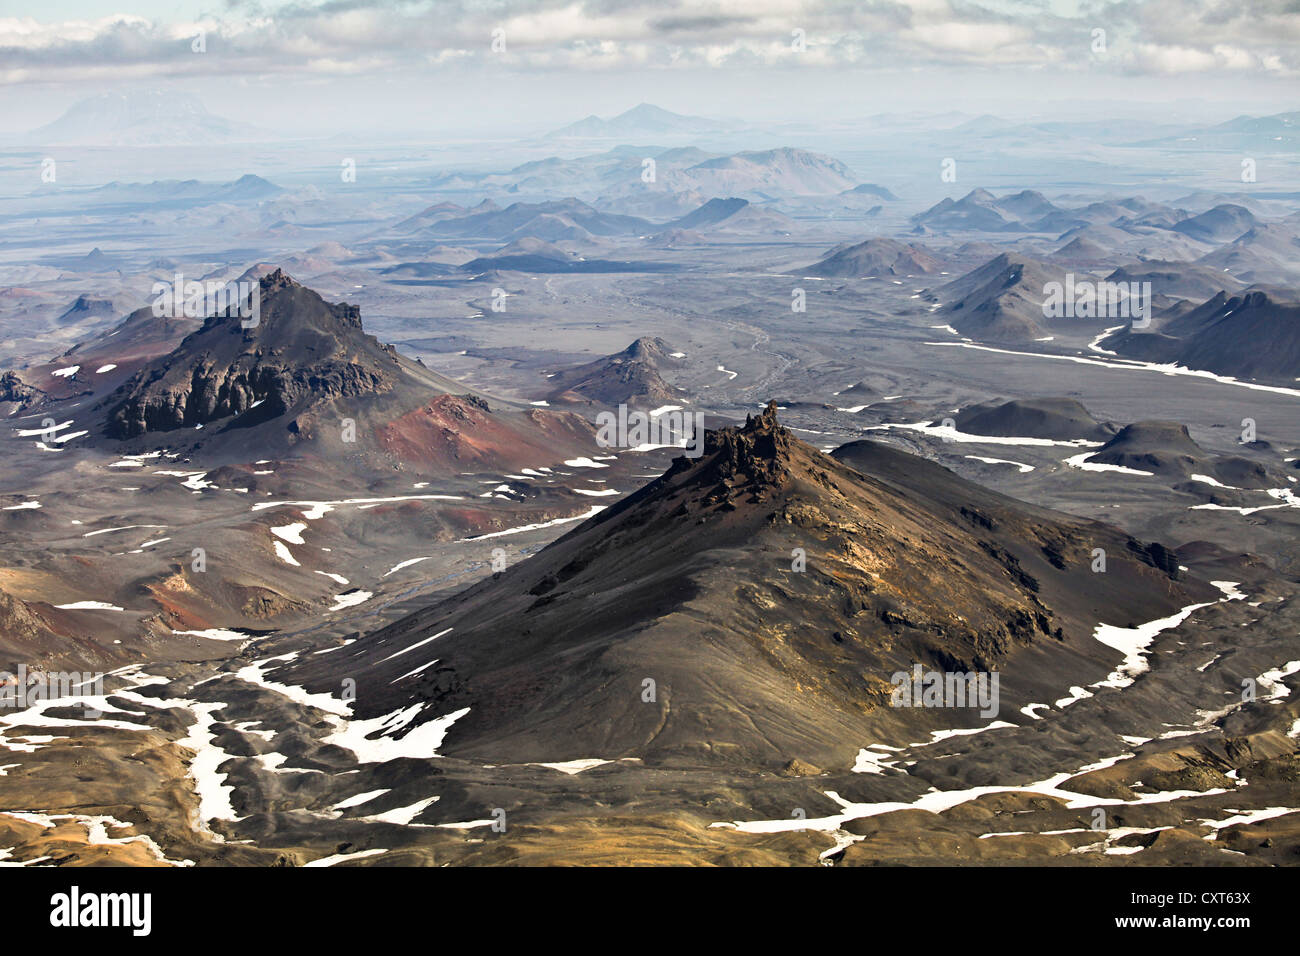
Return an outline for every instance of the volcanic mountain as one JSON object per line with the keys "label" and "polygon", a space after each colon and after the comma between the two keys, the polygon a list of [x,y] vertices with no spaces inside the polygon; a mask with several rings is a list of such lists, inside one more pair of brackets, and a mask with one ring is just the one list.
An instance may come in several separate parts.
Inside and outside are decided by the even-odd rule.
{"label": "volcanic mountain", "polygon": [[1233,204],[1222,204],[1202,213],[1179,222],[1171,228],[1176,231],[1204,242],[1223,242],[1235,239],[1261,223],[1245,207]]}
{"label": "volcanic mountain", "polygon": [[1220,271],[1226,271],[1246,282],[1291,284],[1300,279],[1300,240],[1294,224],[1283,221],[1260,223],[1226,244],[1197,260],[1198,264]]}
{"label": "volcanic mountain", "polygon": [[[1002,670],[1002,713],[1014,715],[1006,700],[1044,700],[1076,683],[1103,679],[1119,656],[1091,636],[1099,620],[1130,627],[1218,594],[1202,581],[1180,580],[1177,555],[1159,545],[1143,545],[1110,526],[1032,508],[964,481],[935,464],[875,443],[857,442],[828,458],[781,427],[772,404],[743,425],[709,432],[700,458],[679,457],[662,476],[515,566],[332,653],[285,666],[290,682],[332,692],[343,675],[357,680],[356,717],[401,730],[439,719],[447,729],[438,753],[492,763],[637,758],[654,765],[782,767],[797,759],[821,767],[851,767],[858,749],[884,732],[915,735],[973,717],[970,712],[891,707],[891,674],[917,663],[944,671]],[[1107,574],[1089,570],[1095,547],[1110,555]]]}
{"label": "volcanic mountain", "polygon": [[716,131],[721,124],[701,117],[678,114],[647,103],[642,103],[608,120],[592,115],[547,134],[544,139],[587,138],[621,138],[625,140],[649,136],[693,134]]}
{"label": "volcanic mountain", "polygon": [[95,408],[104,416],[104,433],[109,439],[163,442],[174,448],[199,441],[210,454],[228,449],[246,458],[249,446],[270,454],[304,443],[343,454],[353,452],[459,467],[478,461],[523,462],[560,451],[587,451],[592,447],[591,429],[576,416],[513,407],[508,403],[487,399],[401,355],[364,332],[357,306],[330,303],[277,269],[259,280],[260,316],[249,328],[234,308],[209,317],[171,352],[147,363]]}
{"label": "volcanic mountain", "polygon": [[935,273],[943,269],[943,264],[932,251],[919,244],[903,244],[888,238],[876,237],[833,253],[820,261],[803,269],[794,270],[792,274],[837,277],[896,276],[911,276]]}
{"label": "volcanic mountain", "polygon": [[429,231],[436,235],[445,236],[500,239],[508,242],[530,235],[554,241],[563,238],[646,234],[656,228],[649,220],[603,212],[573,197],[559,200],[535,203],[517,202],[503,209],[476,207],[463,216],[439,219],[429,224]]}
{"label": "volcanic mountain", "polygon": [[667,224],[666,228],[685,229],[699,229],[703,227],[713,226],[726,220],[740,212],[750,205],[747,199],[733,198],[714,198],[687,214]]}
{"label": "volcanic mountain", "polygon": [[[941,312],[960,333],[979,339],[1024,343],[1043,336],[1048,321],[1043,315],[1047,284],[1062,278],[1057,270],[1030,258],[1003,253],[979,267],[938,289],[938,293],[945,304]],[[1092,326],[1095,320],[1071,318],[1070,323]]]}
{"label": "volcanic mountain", "polygon": [[75,325],[88,319],[111,315],[116,311],[112,299],[83,294],[79,296],[69,308],[55,320],[57,325]]}
{"label": "volcanic mountain", "polygon": [[1086,463],[1123,467],[1158,475],[1167,479],[1180,480],[1196,475],[1208,477],[1228,486],[1261,489],[1278,486],[1282,479],[1272,478],[1262,464],[1240,456],[1213,456],[1194,441],[1185,425],[1168,421],[1141,421],[1126,426],[1094,453],[1086,457]]}
{"label": "volcanic mountain", "polygon": [[1231,296],[1221,290],[1199,306],[1147,331],[1127,329],[1105,339],[1104,347],[1127,357],[1206,370],[1224,375],[1293,383],[1300,371],[1300,303],[1280,300],[1279,294],[1256,289]]}
{"label": "volcanic mountain", "polygon": [[1060,210],[1039,193],[1029,190],[1005,197],[996,197],[985,189],[975,189],[960,199],[945,198],[927,210],[912,217],[915,224],[926,229],[938,231],[1027,231],[1030,227],[1027,223],[1046,217]]}
{"label": "volcanic mountain", "polygon": [[1007,437],[1026,437],[1065,441],[1083,439],[1098,441],[1108,441],[1116,431],[1115,426],[1097,421],[1080,402],[1066,398],[1039,398],[1023,400],[1014,400],[999,404],[976,405],[963,408],[955,419],[956,429],[972,434]]}
{"label": "volcanic mountain", "polygon": [[702,230],[715,231],[763,232],[790,233],[795,229],[794,223],[786,216],[772,209],[755,206],[745,199],[732,197],[725,199],[714,198],[703,204],[686,215],[666,224],[665,228],[669,230],[683,230],[695,232]]}
{"label": "volcanic mountain", "polygon": [[661,378],[660,368],[677,366],[680,362],[671,352],[671,347],[663,340],[656,337],[641,337],[621,352],[555,374],[548,383],[553,387],[546,400],[556,404],[595,403],[610,406],[624,404],[636,406],[647,405],[659,406],[681,401],[679,394]]}
{"label": "volcanic mountain", "polygon": [[1238,288],[1240,284],[1231,274],[1205,266],[1184,262],[1150,260],[1135,265],[1119,267],[1106,277],[1107,281],[1117,283],[1150,282],[1153,297],[1180,297],[1203,300],[1222,290],[1230,290]]}
{"label": "volcanic mountain", "polygon": [[751,151],[708,159],[688,168],[687,174],[696,188],[707,194],[749,197],[783,195],[826,195],[839,193],[858,184],[857,179],[848,167],[832,157],[791,147]]}

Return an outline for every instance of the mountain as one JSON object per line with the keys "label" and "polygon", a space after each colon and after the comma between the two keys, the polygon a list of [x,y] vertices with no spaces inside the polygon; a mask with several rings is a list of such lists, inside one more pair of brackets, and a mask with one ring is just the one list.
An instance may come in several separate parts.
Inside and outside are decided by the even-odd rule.
{"label": "mountain", "polygon": [[[569,198],[561,200],[534,203],[516,202],[503,209],[492,208],[471,210],[468,214],[429,222],[427,230],[435,235],[471,238],[490,238],[508,242],[528,236],[555,241],[561,238],[632,235],[644,234],[656,228],[650,221],[641,218],[606,213],[580,200]],[[557,234],[557,226],[579,230],[570,236]]]}
{"label": "mountain", "polygon": [[814,264],[802,269],[792,270],[792,274],[833,277],[912,276],[932,274],[941,271],[944,264],[934,252],[919,244],[913,243],[905,245],[889,238],[876,237],[835,252]]}
{"label": "mountain", "polygon": [[1289,112],[1260,117],[1243,115],[1220,124],[1183,131],[1176,135],[1141,141],[1131,145],[1148,147],[1152,146],[1193,150],[1228,150],[1250,155],[1257,153],[1293,152],[1300,147],[1300,112]]}
{"label": "mountain", "polygon": [[1135,260],[1142,261],[1153,259],[1176,261],[1196,259],[1205,254],[1207,243],[1167,228],[1133,224],[1120,218],[1114,222],[1123,224],[1086,223],[1070,229],[1058,237],[1057,241],[1067,243],[1050,257],[1057,261],[1090,267],[1113,267],[1118,263]]}
{"label": "mountain", "polygon": [[1107,282],[1150,282],[1153,296],[1161,296],[1203,300],[1222,290],[1237,288],[1240,284],[1232,275],[1208,266],[1189,263],[1153,260],[1118,268],[1107,276]]}
{"label": "mountain", "polygon": [[1170,363],[1240,378],[1270,380],[1291,384],[1300,376],[1300,303],[1293,298],[1282,300],[1278,293],[1252,290],[1232,295],[1220,291],[1200,305],[1149,330],[1124,329],[1105,339],[1104,347],[1127,357],[1158,363]]}
{"label": "mountain", "polygon": [[260,325],[244,329],[236,310],[210,315],[199,330],[186,337],[175,351],[141,370],[108,400],[107,435],[120,440],[184,427],[193,429],[249,414],[258,421],[302,413],[308,403],[321,397],[352,398],[391,391],[400,376],[396,355],[362,332],[358,308],[328,303],[278,270],[258,283],[261,299]]}
{"label": "mountain", "polygon": [[1176,422],[1160,421],[1144,421],[1127,425],[1096,452],[1086,459],[1091,462],[1160,473],[1174,472],[1184,474],[1206,457],[1206,453],[1191,437],[1186,426]]}
{"label": "mountain", "polygon": [[734,197],[725,199],[713,198],[688,214],[666,224],[666,228],[696,230],[704,227],[715,226],[729,219],[749,206],[749,200]]}
{"label": "mountain", "polygon": [[149,90],[129,92],[107,92],[75,102],[58,120],[27,133],[25,139],[35,145],[84,145],[129,147],[191,145],[211,145],[232,142],[265,140],[266,132],[243,122],[233,121],[210,113],[197,97],[175,91]]}
{"label": "mountain", "polygon": [[545,139],[629,139],[715,132],[722,128],[720,123],[708,119],[675,113],[647,103],[642,103],[608,120],[593,115],[546,134]]}
{"label": "mountain", "polygon": [[712,199],[685,215],[664,225],[667,232],[682,231],[695,234],[701,231],[751,234],[758,233],[789,235],[796,231],[798,227],[790,218],[773,209],[756,206],[745,199],[732,197],[727,199]]}
{"label": "mountain", "polygon": [[671,353],[671,347],[660,338],[642,337],[620,352],[577,367],[557,372],[548,382],[552,389],[546,399],[553,404],[593,403],[612,408],[620,404],[632,406],[658,406],[682,402],[681,395],[661,378],[660,369],[678,367],[681,362]]}
{"label": "mountain", "polygon": [[[940,312],[959,333],[973,338],[1022,343],[1044,337],[1048,321],[1043,314],[1045,287],[1049,282],[1060,281],[1061,275],[1052,267],[1024,256],[1002,253],[992,260],[938,289],[938,293],[944,305]],[[1080,325],[1094,326],[1095,320],[1071,319],[1066,321]]]}
{"label": "mountain", "polygon": [[698,190],[712,195],[826,195],[840,193],[857,184],[857,178],[843,163],[829,156],[789,147],[762,151],[743,152],[707,160],[687,168],[685,174]]}
{"label": "mountain", "polygon": [[[396,232],[408,233],[418,231],[443,220],[462,217],[471,211],[465,207],[451,202],[442,201],[429,206],[412,216],[400,221],[393,227]],[[491,204],[491,209],[498,208],[495,204]],[[481,209],[478,211],[488,211],[488,209]]]}
{"label": "mountain", "polygon": [[1138,470],[1174,481],[1186,480],[1195,475],[1207,477],[1234,488],[1264,489],[1277,486],[1281,480],[1274,477],[1259,463],[1240,456],[1212,456],[1192,439],[1186,426],[1177,422],[1163,421],[1139,421],[1126,426],[1095,452],[1082,459],[1088,464],[1101,464]]}
{"label": "mountain", "polygon": [[[664,263],[627,261],[585,257],[561,249],[551,243],[532,236],[527,236],[510,243],[492,255],[478,257],[462,264],[459,269],[464,272],[479,274],[507,271],[546,274],[636,272],[672,271],[676,266]],[[386,271],[395,272],[397,268]]]}
{"label": "mountain", "polygon": [[839,195],[846,198],[861,197],[868,197],[889,202],[897,201],[898,197],[886,188],[875,184],[867,184],[863,183],[845,191]]}
{"label": "mountain", "polygon": [[548,267],[567,267],[576,262],[577,256],[561,249],[550,242],[530,236],[515,240],[490,255],[475,258],[463,264],[461,268],[476,273],[494,269],[517,269],[521,271],[543,271]]}
{"label": "mountain", "polygon": [[75,325],[87,320],[112,315],[117,311],[112,299],[100,297],[89,294],[81,294],[70,307],[55,320],[57,325]]}
{"label": "mountain", "polygon": [[962,409],[954,419],[958,430],[971,434],[1006,437],[1024,437],[1068,441],[1082,439],[1107,442],[1115,433],[1116,426],[1096,420],[1080,402],[1066,398],[1037,398],[970,406]]}
{"label": "mountain", "polygon": [[1184,212],[1172,210],[1164,204],[1152,202],[1140,197],[1129,197],[1124,199],[1092,201],[1081,206],[1055,209],[1030,224],[1031,231],[1048,232],[1063,232],[1087,225],[1117,225],[1121,220],[1133,221],[1143,217],[1168,215],[1171,223],[1187,217]]}
{"label": "mountain", "polygon": [[[364,332],[357,306],[329,303],[276,268],[259,280],[260,316],[256,327],[245,328],[236,310],[210,315],[172,351],[145,364],[93,409],[103,417],[103,435],[113,440],[203,446],[210,457],[227,450],[247,458],[250,447],[267,456],[299,445],[335,455],[363,454],[377,461],[395,459],[462,471],[470,464],[524,464],[563,450],[590,451],[592,429],[576,416],[515,408],[496,400],[491,401],[403,356]],[[353,438],[345,437],[346,421],[352,421]]]}
{"label": "mountain", "polygon": [[1295,227],[1274,222],[1258,224],[1228,243],[1196,260],[1198,264],[1223,272],[1227,272],[1244,282],[1284,283],[1289,284],[1300,281],[1300,238]]}
{"label": "mountain", "polygon": [[[1003,699],[1030,700],[1108,674],[1120,655],[1091,636],[1099,620],[1125,625],[1156,619],[1218,591],[1199,581],[1180,579],[1177,555],[1158,545],[1143,545],[1109,526],[1032,508],[970,484],[932,463],[871,442],[853,443],[828,458],[781,427],[774,403],[742,425],[708,433],[701,458],[678,458],[662,476],[506,571],[323,656],[310,656],[270,672],[270,677],[325,692],[346,675],[370,692],[357,696],[353,716],[365,720],[403,712],[401,735],[437,719],[446,727],[439,754],[491,763],[637,758],[649,765],[765,768],[852,767],[859,748],[889,730],[907,738],[969,719],[969,711],[891,706],[891,674],[918,662],[947,671],[1001,671]],[[1098,546],[1112,556],[1108,574],[1090,573],[1091,553]]]}
{"label": "mountain", "polygon": [[1098,264],[1113,256],[1113,251],[1102,245],[1092,237],[1080,235],[1074,238],[1066,244],[1052,252],[1050,258],[1064,263],[1079,264]]}
{"label": "mountain", "polygon": [[1205,242],[1222,242],[1238,238],[1260,223],[1244,206],[1232,204],[1222,204],[1200,214],[1177,222],[1172,228],[1176,231]]}
{"label": "mountain", "polygon": [[[858,184],[850,168],[832,157],[789,147],[721,155],[694,148],[620,145],[599,153],[574,157],[550,157],[526,162],[504,172],[454,172],[434,178],[428,185],[438,192],[478,193],[528,198],[567,196],[570,203],[581,201],[612,214],[652,218],[659,222],[688,214],[713,197],[738,197],[762,204],[775,198],[830,197]],[[419,227],[419,222],[406,221],[394,227],[401,231]],[[434,213],[429,217],[448,221],[465,217]],[[649,182],[644,177],[652,160],[654,176]],[[847,209],[854,204],[841,199]],[[639,235],[645,230],[627,229]]]}
{"label": "mountain", "polygon": [[1038,193],[1029,189],[1007,197],[998,198],[985,189],[975,189],[957,201],[947,197],[923,212],[913,216],[911,221],[919,227],[937,231],[982,231],[986,232],[1029,231],[1028,222],[1041,219],[1061,210]]}

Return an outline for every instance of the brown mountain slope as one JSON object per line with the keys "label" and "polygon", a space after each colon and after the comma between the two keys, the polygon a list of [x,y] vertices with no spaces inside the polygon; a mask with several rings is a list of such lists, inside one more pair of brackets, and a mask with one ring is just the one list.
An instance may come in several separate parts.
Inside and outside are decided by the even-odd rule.
{"label": "brown mountain slope", "polygon": [[[1113,528],[1032,508],[971,485],[932,463],[867,442],[839,450],[849,464],[821,454],[779,425],[774,404],[744,426],[710,433],[701,459],[678,458],[666,474],[524,561],[446,601],[426,608],[337,652],[288,666],[288,679],[314,690],[335,691],[344,675],[357,681],[356,717],[384,719],[398,737],[421,723],[458,714],[439,752],[492,763],[629,757],[678,765],[784,766],[794,755],[823,767],[850,766],[859,747],[886,734],[915,734],[975,721],[972,712],[891,707],[889,676],[915,662],[947,671],[1004,670],[1002,714],[1015,716],[1006,699],[1033,700],[1110,672],[1118,655],[1091,637],[1098,621],[1133,626],[1218,594],[1203,582],[1178,580],[1176,555],[1157,545],[1144,546]],[[1095,547],[1109,553],[1107,574],[1089,570]],[[797,548],[806,555],[806,570],[796,570]]]}

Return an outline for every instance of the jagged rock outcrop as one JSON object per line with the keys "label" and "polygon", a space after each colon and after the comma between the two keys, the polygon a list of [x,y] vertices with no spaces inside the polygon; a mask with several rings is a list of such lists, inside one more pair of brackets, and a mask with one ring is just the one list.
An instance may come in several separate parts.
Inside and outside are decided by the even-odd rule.
{"label": "jagged rock outcrop", "polygon": [[199,330],[186,337],[174,352],[143,367],[111,397],[105,432],[112,438],[126,439],[147,433],[202,426],[258,409],[262,421],[297,410],[304,404],[382,392],[392,388],[400,373],[394,353],[363,332],[358,306],[328,303],[277,269],[259,281],[260,307],[257,324],[250,327],[235,309],[209,316]]}

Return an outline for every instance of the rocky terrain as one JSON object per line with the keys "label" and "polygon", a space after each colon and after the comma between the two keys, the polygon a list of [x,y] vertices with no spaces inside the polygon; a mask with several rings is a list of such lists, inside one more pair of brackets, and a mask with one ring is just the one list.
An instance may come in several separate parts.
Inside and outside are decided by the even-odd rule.
{"label": "rocky terrain", "polygon": [[[612,865],[1283,867],[1300,862],[1300,359],[1294,345],[1300,205],[1289,160],[1294,114],[1183,121],[1174,116],[1060,122],[943,111],[745,122],[647,106],[493,128],[415,109],[422,130],[400,139],[339,128],[343,97],[322,139],[274,138],[182,99],[111,95],[0,151],[7,231],[0,258],[0,863],[37,867]],[[1044,312],[1049,287],[1150,282],[1151,324],[1118,314]],[[257,322],[228,307],[156,314],[157,291],[183,279],[255,290]],[[598,418],[622,405],[655,429],[598,441]],[[541,53],[512,27],[510,54],[491,68],[510,82]],[[684,415],[708,426],[702,449],[656,426]],[[212,127],[197,137],[151,125],[167,110]],[[805,66],[847,51],[810,34]],[[656,27],[681,38],[708,25],[666,17]],[[288,83],[273,102],[289,118],[300,87]],[[19,682],[59,687],[61,694],[19,696]],[[1243,155],[1258,159],[1258,180],[1237,177]],[[59,175],[36,179],[47,152]]]}

